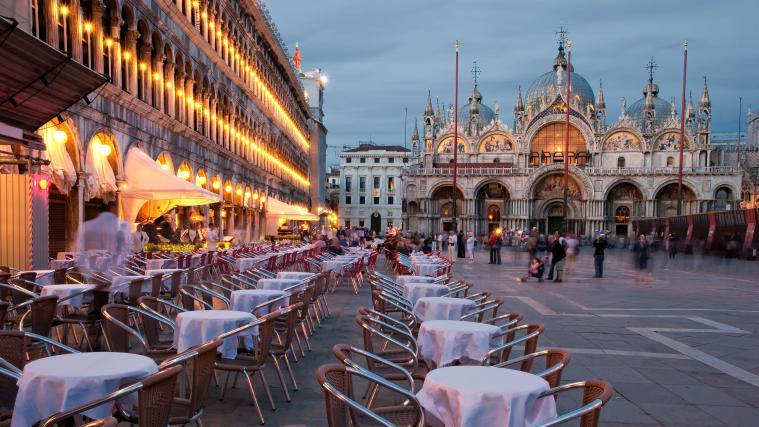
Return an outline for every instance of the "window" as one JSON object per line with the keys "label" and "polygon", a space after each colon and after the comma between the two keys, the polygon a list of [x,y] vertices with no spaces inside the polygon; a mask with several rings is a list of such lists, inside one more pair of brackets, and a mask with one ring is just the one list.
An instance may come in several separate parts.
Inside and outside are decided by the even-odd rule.
{"label": "window", "polygon": [[348,229],[351,227],[351,221],[349,220],[345,220],[345,228],[349,228]]}
{"label": "window", "polygon": [[366,204],[366,200],[365,196],[360,196],[359,200],[359,204],[362,205]]}
{"label": "window", "polygon": [[[550,163],[550,158],[555,162],[563,162],[563,148],[566,128],[564,123],[552,123],[541,128],[533,138],[531,144],[531,151],[542,153],[546,153],[544,159]],[[574,156],[576,152],[583,152],[587,150],[584,138],[578,129],[570,125],[570,135],[568,147],[568,156],[570,164],[575,162]],[[585,160],[580,160],[581,165]]]}
{"label": "window", "polygon": [[387,227],[389,228],[393,227],[393,221],[391,220],[387,220]]}
{"label": "window", "polygon": [[359,220],[359,227],[364,227],[364,220]]}
{"label": "window", "polygon": [[352,203],[351,196],[347,195],[349,196],[345,196],[345,203],[346,205],[350,205]]}
{"label": "window", "polygon": [[625,168],[625,162],[626,162],[624,157],[619,157],[617,161],[617,167],[620,168]]}
{"label": "window", "polygon": [[403,163],[408,163],[408,158],[403,158]]}
{"label": "window", "polygon": [[670,156],[671,157],[667,157],[666,161],[666,165],[667,167],[671,167],[674,166],[674,157]]}
{"label": "window", "polygon": [[387,188],[389,192],[393,192],[395,187],[394,186],[394,177],[388,177],[387,186]]}
{"label": "window", "polygon": [[380,158],[374,158],[374,163],[376,164],[380,163]]}
{"label": "window", "polygon": [[347,159],[346,157],[346,163],[352,163],[352,158],[348,157]]}
{"label": "window", "polygon": [[373,177],[373,188],[376,189],[380,188],[380,177]]}
{"label": "window", "polygon": [[387,204],[390,205],[394,204],[394,196],[388,196],[387,200]]}
{"label": "window", "polygon": [[366,190],[366,177],[362,176],[363,177],[359,177],[359,191],[361,192],[365,192]]}
{"label": "window", "polygon": [[376,205],[380,204],[380,197],[373,197],[373,203]]}
{"label": "window", "polygon": [[359,159],[360,163],[366,163],[366,158],[363,158],[363,157]]}
{"label": "window", "polygon": [[388,163],[394,163],[394,159],[393,157],[389,157],[388,159]]}
{"label": "window", "polygon": [[345,191],[349,193],[350,192],[352,191],[352,177],[345,177]]}

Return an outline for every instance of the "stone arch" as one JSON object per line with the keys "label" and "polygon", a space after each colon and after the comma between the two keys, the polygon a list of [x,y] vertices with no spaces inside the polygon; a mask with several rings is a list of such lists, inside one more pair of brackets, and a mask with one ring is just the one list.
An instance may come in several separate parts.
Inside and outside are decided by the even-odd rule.
{"label": "stone arch", "polygon": [[417,192],[418,190],[416,185],[414,184],[408,184],[406,188],[406,198],[410,200],[416,200],[418,196]]}
{"label": "stone arch", "polygon": [[195,184],[201,187],[201,188],[208,189],[209,183],[210,185],[210,179],[209,181],[208,176],[209,176],[203,168],[199,168],[196,174],[195,175]]}
{"label": "stone arch", "polygon": [[620,127],[608,132],[601,140],[601,152],[618,151],[645,151],[644,137],[636,130],[628,127]]}
{"label": "stone arch", "polygon": [[112,131],[106,128],[97,128],[88,139],[87,147],[83,147],[83,151],[86,153],[89,149],[89,144],[93,142],[97,136],[101,138],[101,143],[105,144],[110,147],[111,151],[108,156],[110,164],[118,180],[124,178],[124,157],[120,147],[118,139]]}
{"label": "stone arch", "polygon": [[[563,173],[563,164],[553,164],[538,168],[529,175],[528,182],[530,183],[529,187],[529,191],[525,196],[531,199],[535,193],[535,189],[538,183],[546,176],[558,173]],[[591,180],[583,170],[575,166],[570,166],[569,171],[570,179],[574,178],[579,184],[579,188],[582,192],[582,200],[588,200],[594,193],[594,187]]]}
{"label": "stone arch", "polygon": [[[440,154],[453,154],[453,132],[444,135],[440,137],[435,145],[435,153]],[[459,147],[459,153],[463,154],[468,154],[470,151],[470,143],[468,139],[460,133],[457,138]],[[461,152],[462,145],[464,149],[463,153]]]}
{"label": "stone arch", "polygon": [[[652,151],[678,151],[679,147],[678,143],[680,140],[680,130],[670,128],[668,129],[664,129],[657,133],[651,138],[653,142],[652,147]],[[685,140],[684,151],[691,150],[692,148],[692,139],[686,131],[685,136]]]}
{"label": "stone arch", "polygon": [[[444,180],[439,182],[435,184],[428,190],[428,194],[430,198],[434,198],[434,196],[437,192],[445,187],[453,187],[453,182],[448,180]],[[463,195],[466,194],[463,187],[462,187],[461,183],[457,183],[457,189],[463,199]]]}
{"label": "stone arch", "polygon": [[194,182],[194,175],[193,168],[189,162],[185,160],[181,162],[177,169],[176,175],[181,179],[191,182]]}
{"label": "stone arch", "polygon": [[162,169],[173,174],[175,171],[173,158],[170,152],[166,151],[161,151],[156,157],[156,161],[161,169]]}
{"label": "stone arch", "polygon": [[[533,140],[537,133],[546,126],[552,124],[565,124],[566,117],[558,114],[551,114],[537,120],[530,124],[525,133],[523,139],[526,142],[528,151],[531,151]],[[593,129],[589,127],[585,121],[573,115],[570,115],[570,125],[580,132],[584,140],[586,152],[591,150],[595,140]]]}
{"label": "stone arch", "polygon": [[[648,199],[655,199],[658,194],[666,187],[672,184],[677,185],[678,182],[676,178],[671,178],[673,179],[668,179],[658,184],[658,185],[651,189],[648,195]],[[683,181],[683,187],[691,191],[696,196],[696,192],[695,190],[697,187],[696,183],[691,181],[690,179],[684,177],[682,183]]]}
{"label": "stone arch", "polygon": [[611,191],[616,187],[623,184],[627,184],[631,185],[640,192],[642,199],[646,198],[645,190],[641,188],[641,185],[633,180],[625,178],[623,178],[614,181],[610,184],[604,189],[604,200],[605,200],[612,196]]}
{"label": "stone arch", "polygon": [[508,193],[508,196],[511,198],[514,194],[511,184],[502,179],[498,178],[485,178],[476,183],[474,188],[473,195],[475,195],[483,189],[487,185],[491,183],[497,183],[504,187]]}
{"label": "stone arch", "polygon": [[516,144],[514,138],[503,131],[498,130],[488,132],[481,137],[478,143],[477,153],[512,153],[516,151]]}
{"label": "stone arch", "polygon": [[[654,199],[656,203],[656,209],[655,216],[666,217],[678,215],[677,208],[677,188],[678,186],[677,181],[671,181],[659,186],[654,195]],[[683,195],[682,199],[684,204],[682,212],[684,214],[692,213],[685,204],[697,200],[697,196],[692,187],[683,182]]]}

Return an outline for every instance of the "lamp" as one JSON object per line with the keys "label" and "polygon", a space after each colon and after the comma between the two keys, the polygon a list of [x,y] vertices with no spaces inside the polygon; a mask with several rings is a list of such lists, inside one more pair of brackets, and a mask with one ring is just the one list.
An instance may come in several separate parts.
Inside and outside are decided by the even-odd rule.
{"label": "lamp", "polygon": [[203,186],[206,184],[207,180],[207,178],[203,175],[199,175],[196,180],[196,181],[198,185]]}
{"label": "lamp", "polygon": [[232,186],[229,184],[228,183],[225,187],[225,192],[227,193],[231,193],[232,191]]}
{"label": "lamp", "polygon": [[99,144],[95,147],[97,154],[103,157],[106,157],[110,155],[112,151],[110,145],[102,143],[97,143]]}
{"label": "lamp", "polygon": [[221,185],[220,181],[217,180],[212,183],[212,188],[215,190],[219,190],[221,186]]}
{"label": "lamp", "polygon": [[236,194],[237,196],[241,196],[243,193],[243,192],[242,188],[237,188],[236,190]]}
{"label": "lamp", "polygon": [[54,131],[53,136],[53,141],[59,144],[65,143],[66,142],[68,137],[65,131],[59,129]]}
{"label": "lamp", "polygon": [[179,172],[179,177],[184,180],[185,180],[189,179],[190,175],[190,173],[188,170],[184,169]]}

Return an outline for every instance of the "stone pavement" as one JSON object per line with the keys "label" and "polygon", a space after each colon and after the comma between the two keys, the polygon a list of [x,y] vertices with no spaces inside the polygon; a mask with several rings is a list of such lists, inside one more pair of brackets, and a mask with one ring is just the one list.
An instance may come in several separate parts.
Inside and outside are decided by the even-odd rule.
{"label": "stone pavement", "polygon": [[[672,263],[659,254],[654,257],[650,282],[636,282],[630,252],[621,249],[609,250],[606,257],[605,278],[594,280],[591,250],[584,248],[567,280],[561,283],[531,281],[524,284],[516,281],[526,271],[527,255],[504,247],[502,265],[487,265],[487,252],[477,252],[475,263],[458,262],[454,269],[454,277],[469,281],[478,289],[486,289],[505,301],[506,310],[523,312],[527,321],[542,323],[547,331],[540,338],[540,348],[561,347],[570,350],[572,360],[563,376],[564,382],[601,377],[615,387],[615,397],[603,410],[601,424],[611,426],[746,426],[759,425],[759,269],[759,262],[735,261],[729,264],[717,258],[681,255]],[[314,378],[315,368],[324,363],[335,363],[329,348],[338,342],[359,345],[360,334],[353,320],[358,306],[370,304],[366,285],[357,297],[345,287],[329,296],[333,317],[327,320],[312,339],[313,351],[294,366],[301,390],[294,394],[293,402],[286,403],[273,371],[266,372],[279,408],[273,413],[264,405],[268,425],[300,424],[325,426],[323,395]],[[251,425],[257,422],[244,385],[241,381],[222,403],[217,400],[218,392],[213,391],[203,420],[210,425]],[[566,397],[558,400],[560,411],[576,407],[578,402]],[[265,403],[265,396],[259,384],[259,398]]]}

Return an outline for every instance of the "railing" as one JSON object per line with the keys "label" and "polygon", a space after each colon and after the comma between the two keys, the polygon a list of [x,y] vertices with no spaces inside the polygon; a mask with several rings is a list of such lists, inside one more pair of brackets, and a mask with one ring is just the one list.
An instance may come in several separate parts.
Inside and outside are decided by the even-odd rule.
{"label": "railing", "polygon": [[[678,175],[678,168],[674,167],[642,168],[619,168],[583,167],[582,171],[591,176],[636,176],[659,175]],[[528,175],[539,168],[500,167],[494,166],[492,167],[478,167],[474,168],[462,167],[457,169],[457,176],[501,176]],[[732,175],[741,173],[738,167],[726,166],[714,166],[710,167],[683,167],[683,175]],[[405,169],[405,174],[409,176],[452,176],[454,169],[450,167],[442,168],[432,168],[410,167]]]}

